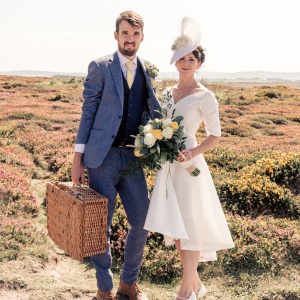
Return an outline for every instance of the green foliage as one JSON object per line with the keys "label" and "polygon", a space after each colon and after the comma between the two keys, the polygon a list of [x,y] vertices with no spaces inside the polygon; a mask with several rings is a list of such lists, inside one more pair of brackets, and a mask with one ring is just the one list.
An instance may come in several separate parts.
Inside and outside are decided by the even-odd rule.
{"label": "green foliage", "polygon": [[257,116],[251,119],[254,121],[262,123],[270,123],[270,119],[265,116],[261,115]]}
{"label": "green foliage", "polygon": [[289,180],[300,176],[300,153],[272,153],[267,156],[256,161],[256,163],[242,169],[235,176],[225,179],[223,183],[219,185],[219,191],[220,197],[224,202],[225,208],[230,211],[243,215],[251,214],[252,215],[258,215],[264,213],[271,213],[280,216],[285,216],[293,218],[299,218],[300,208],[300,204],[294,199],[290,190],[284,186]]}
{"label": "green foliage", "polygon": [[252,136],[253,132],[251,128],[241,126],[237,124],[238,125],[228,125],[225,129],[224,127],[223,132],[233,136],[246,137]]}
{"label": "green foliage", "polygon": [[297,229],[300,224],[298,220],[292,222],[287,219],[282,219],[264,218],[260,217],[253,219],[247,217],[243,218],[236,216],[231,217],[227,216],[230,228],[236,247],[228,251],[225,255],[220,257],[220,266],[227,273],[231,274],[245,272],[256,274],[262,274],[266,272],[277,274],[284,265],[288,263],[292,263],[296,264],[300,262],[300,251],[299,232]]}
{"label": "green foliage", "polygon": [[282,117],[273,117],[275,118],[270,118],[270,119],[274,124],[279,125],[289,125],[289,122],[286,118]]}
{"label": "green foliage", "polygon": [[23,250],[27,246],[35,244],[42,244],[46,242],[47,238],[47,232],[44,230],[37,230],[29,219],[20,218],[13,218],[5,219],[5,218],[1,220],[0,235],[0,262],[6,260],[13,260],[17,258]]}
{"label": "green foliage", "polygon": [[[235,248],[228,250],[218,252],[218,261],[210,264],[200,265],[199,268],[204,276],[208,276],[226,274],[235,276],[240,273],[245,272],[256,274],[262,274],[265,272],[270,272],[277,275],[283,267],[288,263],[300,263],[300,249],[299,220],[291,221],[288,219],[277,219],[261,217],[254,219],[247,217],[233,216],[228,214],[227,219],[233,238],[235,244]],[[163,240],[163,236],[157,233],[149,233],[148,239],[144,252],[144,257],[140,277],[151,282],[169,283],[182,275],[182,266],[175,246],[166,247]],[[111,242],[113,259],[113,263],[115,271],[120,271],[123,263],[124,248],[126,241],[126,236],[129,226],[125,216],[123,208],[119,200],[118,200],[111,230]]]}
{"label": "green foliage", "polygon": [[293,200],[292,195],[288,189],[279,186],[268,178],[260,175],[253,177],[247,174],[243,174],[237,179],[232,179],[224,180],[219,192],[220,198],[224,201],[225,207],[228,211],[242,215],[248,215],[256,216],[260,214],[273,214],[277,216],[287,216],[293,218],[299,218],[300,209],[299,204]]}
{"label": "green foliage", "polygon": [[35,115],[33,113],[29,113],[21,112],[23,113],[15,114],[13,115],[9,117],[9,118],[13,120],[14,119],[27,120],[31,120],[35,118]]}
{"label": "green foliage", "polygon": [[5,82],[1,85],[3,85],[2,87],[5,89],[10,89],[24,86],[20,83],[15,83]]}
{"label": "green foliage", "polygon": [[261,97],[265,97],[270,99],[274,99],[274,98],[276,99],[281,97],[282,95],[282,93],[278,91],[272,90],[264,90],[256,94],[256,96]]}
{"label": "green foliage", "polygon": [[294,117],[290,117],[289,119],[294,122],[300,123],[300,117],[296,116]]}
{"label": "green foliage", "polygon": [[239,153],[235,151],[229,149],[217,147],[205,153],[205,159],[210,167],[221,169],[227,172],[238,171],[242,169],[247,166],[254,164],[258,160],[264,157],[267,153],[260,151],[253,153],[245,152]]}
{"label": "green foliage", "polygon": [[17,122],[11,122],[4,121],[0,122],[0,137],[5,138],[14,138],[16,133],[18,130],[22,130],[24,127],[24,125]]}
{"label": "green foliage", "polygon": [[182,265],[175,246],[166,247],[164,244],[163,237],[160,233],[149,233],[147,243],[145,247],[144,254],[144,258],[140,276],[143,279],[158,283],[171,283],[175,279],[182,275]]}
{"label": "green foliage", "polygon": [[[144,252],[143,264],[140,276],[143,279],[158,282],[171,282],[174,278],[178,277],[182,270],[179,258],[174,247],[165,247],[163,244],[163,237],[157,233],[149,233],[147,243]],[[127,233],[129,228],[129,225],[122,205],[119,198],[118,198],[111,228],[111,249],[113,260],[113,267],[115,271],[120,271],[122,267],[124,258],[124,251]]]}

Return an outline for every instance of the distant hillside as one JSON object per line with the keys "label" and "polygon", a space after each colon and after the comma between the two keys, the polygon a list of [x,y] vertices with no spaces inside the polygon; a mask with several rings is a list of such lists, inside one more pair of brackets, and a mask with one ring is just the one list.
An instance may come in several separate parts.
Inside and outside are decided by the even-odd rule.
{"label": "distant hillside", "polygon": [[22,76],[27,77],[50,77],[48,78],[57,77],[82,77],[86,76],[86,73],[74,73],[54,72],[47,71],[27,70],[18,70],[16,71],[0,71],[0,75]]}
{"label": "distant hillside", "polygon": [[[300,81],[300,72],[287,73],[275,72],[256,71],[250,72],[237,72],[233,73],[225,72],[216,72],[200,71],[198,78],[206,80],[227,81],[275,81],[279,82],[283,81]],[[18,71],[0,71],[0,75],[11,75],[15,76],[36,77],[50,77],[48,78],[57,77],[85,77],[87,73],[79,73],[51,72],[46,71],[26,70],[20,70]],[[165,79],[178,79],[178,72],[160,72],[158,78],[162,80]]]}
{"label": "distant hillside", "polygon": [[[258,71],[248,72],[237,72],[233,73],[225,72],[216,72],[200,71],[198,77],[199,78],[209,80],[214,80],[237,81],[245,81],[243,80],[252,81],[300,81],[300,72],[289,73],[273,72]],[[178,73],[176,72],[159,72],[159,79],[178,79]]]}

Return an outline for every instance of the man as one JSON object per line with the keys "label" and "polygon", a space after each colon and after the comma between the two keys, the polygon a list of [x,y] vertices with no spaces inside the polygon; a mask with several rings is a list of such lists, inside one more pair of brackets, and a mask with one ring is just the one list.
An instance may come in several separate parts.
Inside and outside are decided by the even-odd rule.
{"label": "man", "polygon": [[[137,13],[130,11],[125,11],[116,19],[116,30],[113,35],[118,43],[118,50],[113,54],[98,59],[90,63],[87,77],[84,84],[82,115],[76,141],[72,172],[72,182],[76,185],[84,182],[84,165],[87,169],[90,187],[108,198],[108,245],[105,253],[92,256],[91,258],[96,270],[96,274],[98,290],[96,300],[116,299],[113,290],[113,277],[111,271],[110,228],[115,208],[115,201],[117,193],[120,195],[130,226],[126,241],[123,266],[117,293],[118,299],[144,300],[149,299],[139,290],[137,279],[141,266],[144,247],[147,239],[147,231],[143,229],[149,203],[146,181],[142,169],[130,175],[122,176],[121,171],[127,168],[129,163],[135,159],[132,148],[125,146],[134,144],[134,138],[130,135],[137,135],[140,123],[147,118],[155,118],[160,107],[151,84],[151,80],[145,68],[145,61],[136,56],[140,44],[143,40],[143,20]],[[128,62],[133,66],[128,66]]]}

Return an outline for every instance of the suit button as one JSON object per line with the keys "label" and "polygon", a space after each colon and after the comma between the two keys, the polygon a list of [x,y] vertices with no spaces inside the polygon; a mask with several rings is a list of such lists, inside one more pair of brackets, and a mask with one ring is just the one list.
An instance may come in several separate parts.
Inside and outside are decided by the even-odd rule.
{"label": "suit button", "polygon": [[115,137],[115,135],[112,135],[112,139],[116,138]]}
{"label": "suit button", "polygon": [[122,119],[122,116],[119,116],[119,119]]}

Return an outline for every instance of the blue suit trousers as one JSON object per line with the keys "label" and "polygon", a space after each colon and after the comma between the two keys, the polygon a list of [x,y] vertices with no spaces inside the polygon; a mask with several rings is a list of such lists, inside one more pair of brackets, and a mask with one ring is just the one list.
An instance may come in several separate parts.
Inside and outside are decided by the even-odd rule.
{"label": "blue suit trousers", "polygon": [[127,175],[121,175],[122,170],[127,168],[129,162],[136,159],[131,148],[116,148],[112,147],[99,168],[87,168],[90,187],[100,193],[108,199],[108,226],[107,231],[108,243],[106,252],[91,257],[93,263],[96,270],[97,286],[102,291],[113,290],[113,276],[111,270],[112,260],[110,246],[110,228],[115,208],[117,192],[119,193],[130,227],[125,244],[124,261],[121,275],[121,279],[124,283],[129,284],[136,282],[141,267],[144,247],[147,240],[148,231],[143,229],[149,205],[149,199],[147,186],[145,176],[142,169],[133,174]]}

